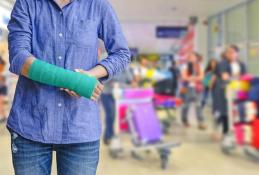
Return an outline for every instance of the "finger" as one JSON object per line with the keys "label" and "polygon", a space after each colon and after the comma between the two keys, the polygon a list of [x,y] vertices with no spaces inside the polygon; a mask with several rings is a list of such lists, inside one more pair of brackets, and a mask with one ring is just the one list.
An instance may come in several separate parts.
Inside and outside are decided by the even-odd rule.
{"label": "finger", "polygon": [[64,88],[60,88],[61,91],[64,91]]}
{"label": "finger", "polygon": [[68,89],[64,89],[64,90],[68,95],[72,96],[72,95]]}
{"label": "finger", "polygon": [[69,94],[71,92],[67,89],[62,89]]}
{"label": "finger", "polygon": [[75,96],[70,90],[66,89],[65,90],[70,96],[75,97]]}
{"label": "finger", "polygon": [[99,95],[95,93],[93,93],[92,97],[96,99],[98,99],[100,95]]}
{"label": "finger", "polygon": [[103,91],[104,87],[104,85],[100,83],[97,85],[97,89],[101,91]]}
{"label": "finger", "polygon": [[100,95],[102,92],[100,89],[96,88],[95,87],[94,93],[98,95]]}
{"label": "finger", "polygon": [[70,94],[73,94],[71,95],[77,98],[81,97],[75,92],[74,91],[70,91]]}

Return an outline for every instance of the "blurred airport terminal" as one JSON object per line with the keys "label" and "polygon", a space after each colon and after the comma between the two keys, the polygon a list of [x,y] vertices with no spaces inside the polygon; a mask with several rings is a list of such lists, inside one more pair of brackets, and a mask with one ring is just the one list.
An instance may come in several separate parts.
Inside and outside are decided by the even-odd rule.
{"label": "blurred airport terminal", "polygon": [[[105,85],[104,92],[99,100],[99,104],[102,116],[103,135],[101,141],[100,158],[97,175],[231,175],[259,175],[259,0],[109,0],[117,14],[130,49],[132,62],[126,70]],[[7,27],[15,0],[0,0],[0,165],[0,175],[10,175],[14,174],[12,163],[10,134],[6,128],[6,124],[12,103],[18,76],[9,72],[8,39],[8,31]],[[100,39],[99,54],[101,59],[107,55],[103,42]],[[56,174],[56,162],[53,158],[52,175]]]}

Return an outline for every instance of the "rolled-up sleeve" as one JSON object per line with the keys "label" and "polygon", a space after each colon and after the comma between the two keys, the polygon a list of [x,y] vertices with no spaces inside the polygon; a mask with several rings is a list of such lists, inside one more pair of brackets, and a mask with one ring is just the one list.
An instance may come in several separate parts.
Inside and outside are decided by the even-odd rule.
{"label": "rolled-up sleeve", "polygon": [[13,10],[11,14],[11,18],[8,25],[9,35],[8,35],[9,57],[10,67],[9,69],[11,72],[20,75],[22,66],[27,58],[31,56],[31,44],[32,28],[30,19],[29,14],[29,8],[27,3],[26,0],[16,0]]}
{"label": "rolled-up sleeve", "polygon": [[101,4],[101,9],[100,22],[98,34],[99,38],[103,40],[104,41],[105,47],[109,55],[98,64],[101,65],[106,69],[108,73],[107,77],[101,79],[102,83],[109,80],[117,74],[123,71],[127,66],[130,62],[130,51],[129,51],[127,42],[124,36],[121,28],[120,23],[113,9],[107,0],[100,0]]}

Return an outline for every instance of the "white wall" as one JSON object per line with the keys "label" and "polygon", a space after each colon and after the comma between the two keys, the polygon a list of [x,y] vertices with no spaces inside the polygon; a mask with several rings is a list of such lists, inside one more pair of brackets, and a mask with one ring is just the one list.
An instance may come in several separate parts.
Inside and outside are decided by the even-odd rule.
{"label": "white wall", "polygon": [[187,24],[184,22],[180,23],[168,22],[164,23],[160,22],[122,22],[122,24],[123,30],[128,42],[130,47],[136,47],[140,49],[140,52],[145,53],[172,53],[174,48],[177,44],[177,40],[173,39],[166,39],[156,38],[156,27],[159,26],[177,26]]}

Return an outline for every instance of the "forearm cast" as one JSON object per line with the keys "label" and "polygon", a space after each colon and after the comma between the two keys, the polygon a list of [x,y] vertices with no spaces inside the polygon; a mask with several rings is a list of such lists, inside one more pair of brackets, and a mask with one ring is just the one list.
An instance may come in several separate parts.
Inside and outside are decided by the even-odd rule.
{"label": "forearm cast", "polygon": [[24,75],[30,79],[41,83],[57,87],[64,88],[68,89],[75,92],[80,95],[87,98],[91,98],[91,97],[98,82],[96,78],[91,76],[87,75],[81,73],[68,70],[62,68],[37,59],[33,59],[32,58],[28,59],[23,66],[22,73]]}

